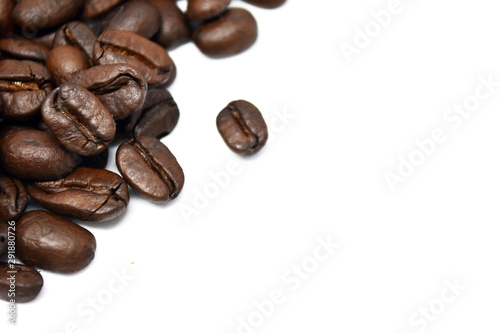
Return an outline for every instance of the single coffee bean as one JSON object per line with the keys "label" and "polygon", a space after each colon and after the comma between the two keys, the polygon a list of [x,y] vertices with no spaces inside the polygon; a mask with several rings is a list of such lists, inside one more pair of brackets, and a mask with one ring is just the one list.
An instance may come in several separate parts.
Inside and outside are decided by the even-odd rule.
{"label": "single coffee bean", "polygon": [[[44,282],[40,273],[31,267],[17,264],[11,265],[7,263],[0,263],[0,299],[9,302],[14,299],[16,303],[25,303],[33,301],[37,297],[40,292]],[[15,297],[10,298],[9,294],[12,294],[11,284],[13,281],[8,279],[13,275],[15,276]],[[14,275],[11,271],[17,272]]]}
{"label": "single coffee bean", "polygon": [[189,41],[191,33],[187,19],[183,13],[176,4],[174,0],[146,0],[155,6],[159,12],[161,17],[161,24],[160,29],[154,40],[165,48],[172,49]]}
{"label": "single coffee bean", "polygon": [[7,36],[10,31],[12,30],[11,13],[15,5],[15,1],[13,0],[0,0],[0,37],[2,37]]}
{"label": "single coffee bean", "polygon": [[149,85],[169,84],[174,80],[176,71],[175,66],[168,54],[160,45],[150,41],[139,35],[129,31],[107,30],[100,35],[94,46],[93,53],[93,59],[95,64],[100,65],[124,63],[136,68],[146,80]]}
{"label": "single coffee bean", "polygon": [[57,27],[75,17],[82,6],[85,0],[20,0],[13,9],[12,16],[13,21],[20,27],[31,27],[34,29],[41,30],[53,28]]}
{"label": "single coffee bean", "polygon": [[41,62],[45,62],[48,54],[50,50],[44,46],[33,41],[18,39],[8,38],[6,39],[0,39],[0,52],[2,58],[6,59],[29,60]]}
{"label": "single coffee bean", "polygon": [[0,174],[0,225],[5,221],[11,221],[18,220],[21,215],[23,214],[28,202],[28,195],[26,189],[20,181],[12,177],[6,175]]}
{"label": "single coffee bean", "polygon": [[58,142],[54,136],[48,133],[30,127],[18,126],[0,135],[0,163],[5,171],[13,176],[21,179],[38,180],[52,180],[59,179],[70,173],[77,165],[79,161],[77,156],[68,152],[60,146]]}
{"label": "single coffee bean", "polygon": [[133,137],[148,136],[155,137],[159,139],[169,134],[176,126],[180,115],[178,106],[168,91],[164,89],[150,89],[147,94],[146,100],[142,111],[140,112],[138,117],[132,117],[132,118],[126,129],[129,136]]}
{"label": "single coffee bean", "polygon": [[129,201],[129,194],[127,185],[123,179],[118,175],[110,171],[105,170],[80,167],[63,179],[49,182],[38,182],[28,186],[28,190],[31,198],[48,210],[57,214],[74,218],[85,221],[107,221],[115,218],[124,213]]}
{"label": "single coffee bean", "polygon": [[147,83],[139,72],[135,69],[125,64],[112,64],[110,65],[94,66],[73,76],[71,81],[84,87],[97,96],[115,120],[123,119],[141,110],[145,100],[147,91]]}
{"label": "single coffee bean", "polygon": [[64,273],[73,273],[79,271],[88,266],[94,257],[96,246],[96,241],[94,236],[86,229],[70,221],[48,212],[39,210],[36,210],[28,212],[22,216],[16,226],[16,254],[23,263],[29,266],[33,266],[55,272]]}
{"label": "single coffee bean", "polygon": [[287,1],[285,0],[242,0],[253,5],[263,8],[272,9],[272,8],[276,8],[282,5]]}
{"label": "single coffee bean", "polygon": [[184,182],[184,174],[182,169],[174,156],[167,147],[154,137],[140,137],[131,140],[120,145],[117,151],[116,158],[116,163],[119,170],[127,182],[136,192],[152,201],[159,202],[164,202],[176,198],[182,189]]}
{"label": "single coffee bean", "polygon": [[81,15],[81,19],[86,20],[98,17],[106,13],[124,0],[86,0],[84,4],[83,9]]}
{"label": "single coffee bean", "polygon": [[263,148],[268,138],[268,131],[267,126],[259,110],[252,104],[244,100],[232,101],[225,109],[220,112],[217,118],[217,126],[218,130],[225,142],[232,151],[244,156],[248,156],[253,155]]}
{"label": "single coffee bean", "polygon": [[62,46],[58,46],[52,49],[47,58],[46,67],[51,72],[53,80],[56,86],[58,86],[71,80],[71,77],[75,74],[90,67],[89,58],[81,50],[73,46],[66,45]]}
{"label": "single coffee bean", "polygon": [[69,82],[52,91],[47,97],[42,106],[42,117],[44,122],[56,137],[60,144],[70,151],[77,153],[83,156],[95,155],[106,149],[112,141],[116,131],[114,119],[97,97],[83,87],[71,82]]}
{"label": "single coffee bean", "polygon": [[8,241],[9,229],[9,225],[6,223],[9,221],[0,220],[0,258],[3,254],[8,252]]}
{"label": "single coffee bean", "polygon": [[92,49],[97,37],[91,28],[87,24],[77,21],[73,21],[62,26],[55,34],[53,41],[53,47],[68,45],[77,47],[86,54],[89,60],[92,60]]}
{"label": "single coffee bean", "polygon": [[81,167],[85,167],[97,169],[105,169],[108,163],[109,153],[109,148],[108,148],[96,155],[85,157],[83,158],[81,163],[80,165]]}
{"label": "single coffee bean", "polygon": [[240,53],[251,47],[256,41],[258,32],[257,27],[257,22],[250,12],[244,9],[238,8],[232,8],[227,11],[218,19],[200,25],[193,33],[193,40],[197,46],[205,55],[215,58],[226,57]]}
{"label": "single coffee bean", "polygon": [[188,0],[187,15],[188,19],[192,21],[197,21],[206,20],[212,18],[221,14],[225,11],[230,4],[231,0]]}
{"label": "single coffee bean", "polygon": [[3,106],[0,110],[0,116],[17,121],[26,121],[36,119],[40,114],[40,107],[43,101],[52,88],[50,81],[51,77],[50,72],[42,65],[38,63],[30,61],[4,60],[0,62],[0,97],[3,101]]}
{"label": "single coffee bean", "polygon": [[53,45],[54,38],[56,33],[55,31],[48,33],[36,37],[31,40],[43,46],[49,50],[51,50]]}
{"label": "single coffee bean", "polygon": [[148,39],[158,32],[161,22],[160,14],[159,13],[155,6],[144,0],[133,0],[121,5],[109,12],[103,19],[101,30],[121,30],[134,32]]}

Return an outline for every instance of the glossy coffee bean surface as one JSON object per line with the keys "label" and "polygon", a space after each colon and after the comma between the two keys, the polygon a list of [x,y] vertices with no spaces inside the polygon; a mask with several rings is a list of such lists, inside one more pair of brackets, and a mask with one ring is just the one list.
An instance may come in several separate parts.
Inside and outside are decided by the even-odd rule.
{"label": "glossy coffee bean surface", "polygon": [[[14,299],[16,303],[25,303],[33,301],[39,294],[43,286],[44,282],[40,273],[32,267],[16,264],[11,265],[7,263],[0,263],[0,299],[9,302]],[[15,286],[15,295],[12,295],[11,281]],[[14,274],[15,280],[9,280]],[[13,297],[9,297],[10,293]]]}
{"label": "glossy coffee bean surface", "polygon": [[28,202],[28,194],[23,184],[18,180],[10,176],[0,174],[0,225],[4,222],[17,220],[23,214]]}

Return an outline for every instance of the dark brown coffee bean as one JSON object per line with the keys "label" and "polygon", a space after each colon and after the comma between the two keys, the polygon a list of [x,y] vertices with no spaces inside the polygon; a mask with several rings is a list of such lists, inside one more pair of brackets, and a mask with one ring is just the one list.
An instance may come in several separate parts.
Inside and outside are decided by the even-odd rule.
{"label": "dark brown coffee bean", "polygon": [[13,176],[21,179],[40,180],[52,180],[59,179],[70,173],[76,166],[79,161],[77,156],[68,152],[60,146],[55,137],[48,133],[37,130],[33,128],[18,126],[4,134],[0,134],[0,163],[5,171]]}
{"label": "dark brown coffee bean", "polygon": [[71,81],[84,87],[97,96],[115,120],[125,118],[141,110],[145,100],[147,91],[147,83],[139,72],[135,69],[125,64],[112,64],[110,65],[95,66],[73,76]]}
{"label": "dark brown coffee bean", "polygon": [[17,39],[7,38],[9,39],[0,39],[0,53],[4,59],[30,60],[35,61],[41,62],[45,62],[49,51],[46,47],[33,41]]}
{"label": "dark brown coffee bean", "polygon": [[0,225],[5,221],[13,221],[18,219],[23,214],[28,202],[28,197],[27,192],[22,183],[15,178],[0,174]]}
{"label": "dark brown coffee bean", "polygon": [[9,225],[6,223],[9,221],[0,220],[0,258],[3,254],[8,252],[8,243],[9,229]]}
{"label": "dark brown coffee bean", "polygon": [[106,13],[124,0],[86,0],[84,4],[81,16],[81,19],[86,20],[98,17]]}
{"label": "dark brown coffee bean", "polygon": [[258,34],[257,23],[251,13],[246,10],[238,8],[231,8],[223,14],[220,18],[203,24],[196,29],[193,34],[193,40],[197,46],[205,55],[216,58],[231,56],[242,52],[248,49],[255,43]]}
{"label": "dark brown coffee bean", "polygon": [[118,175],[110,171],[80,167],[63,179],[57,181],[47,182],[38,182],[28,186],[29,193],[33,200],[52,212],[61,215],[75,218],[86,221],[107,221],[115,218],[124,213],[129,201],[129,194],[127,185],[123,179]]}
{"label": "dark brown coffee bean", "polygon": [[217,126],[218,130],[225,142],[232,151],[244,156],[250,156],[260,151],[267,141],[268,137],[268,131],[267,126],[259,110],[252,104],[244,100],[232,101],[225,109],[220,112],[217,118]]}
{"label": "dark brown coffee bean", "polygon": [[15,1],[13,0],[0,0],[0,37],[4,37],[8,35],[8,33],[12,31],[11,13],[15,5]]}
{"label": "dark brown coffee bean", "polygon": [[83,158],[81,163],[80,165],[81,167],[85,167],[97,169],[105,169],[108,163],[109,153],[109,147],[102,152],[96,155],[85,157]]}
{"label": "dark brown coffee bean", "polygon": [[[16,303],[25,303],[33,301],[37,297],[40,292],[44,282],[40,273],[31,267],[17,264],[0,263],[0,299],[9,302],[14,299]],[[8,279],[14,275],[14,280],[10,280]],[[12,283],[16,288],[10,288]],[[15,290],[15,292],[9,291],[11,290]]]}
{"label": "dark brown coffee bean", "polygon": [[144,106],[137,119],[133,116],[127,127],[127,134],[133,137],[148,136],[155,137],[159,139],[169,134],[175,127],[179,118],[179,108],[169,92],[164,89],[149,89]]}
{"label": "dark brown coffee bean", "polygon": [[225,11],[230,4],[231,0],[188,0],[187,14],[188,20],[195,21],[206,20],[219,15]]}
{"label": "dark brown coffee bean", "polygon": [[149,39],[159,30],[161,21],[159,12],[153,5],[146,1],[142,0],[133,0],[121,5],[109,12],[103,19],[101,30],[118,30],[131,31]]}
{"label": "dark brown coffee bean", "polygon": [[34,38],[31,40],[43,46],[49,50],[51,50],[53,45],[53,42],[56,32],[49,32],[51,33],[44,34]]}
{"label": "dark brown coffee bean", "polygon": [[55,34],[53,41],[53,47],[68,45],[72,46],[77,47],[86,54],[89,60],[92,60],[92,49],[97,37],[90,27],[84,23],[75,21],[69,23],[62,26]]}
{"label": "dark brown coffee bean", "polygon": [[79,271],[88,266],[93,259],[96,248],[96,241],[94,236],[89,231],[70,221],[48,212],[39,210],[30,211],[23,215],[16,226],[16,254],[24,264],[55,272],[64,273],[73,273]]}
{"label": "dark brown coffee bean", "polygon": [[269,9],[276,8],[282,5],[287,1],[285,0],[242,0],[253,5],[260,7]]}
{"label": "dark brown coffee bean", "polygon": [[42,65],[38,63],[30,61],[4,60],[0,62],[0,97],[3,101],[3,106],[0,110],[0,116],[17,121],[35,120],[40,114],[40,107],[43,101],[52,88],[50,81],[51,77],[50,72]]}
{"label": "dark brown coffee bean", "polygon": [[94,63],[100,65],[124,63],[137,68],[149,85],[170,84],[175,77],[176,70],[173,62],[166,51],[159,45],[146,39],[139,35],[132,32],[113,30],[107,30],[101,34],[94,46],[93,53],[93,57]]}
{"label": "dark brown coffee bean", "polygon": [[172,49],[189,41],[190,39],[190,30],[188,22],[185,16],[173,0],[146,0],[155,6],[159,12],[161,17],[161,25],[159,33],[155,36],[155,41],[167,49]]}
{"label": "dark brown coffee bean", "polygon": [[116,163],[120,172],[131,187],[141,195],[155,202],[164,202],[176,198],[182,189],[184,182],[184,174],[182,169],[174,156],[167,147],[155,138],[149,137],[140,137],[131,140],[120,145],[117,151],[116,158]]}
{"label": "dark brown coffee bean", "polygon": [[20,0],[15,7],[12,13],[12,20],[20,27],[24,27],[28,26],[40,30],[48,29],[57,27],[75,17],[85,0]]}
{"label": "dark brown coffee bean", "polygon": [[55,136],[61,145],[67,149],[80,155],[85,156],[95,155],[106,149],[112,141],[116,131],[114,119],[97,97],[86,89],[72,82],[69,82],[52,91],[47,97],[42,106],[42,117],[44,122]]}
{"label": "dark brown coffee bean", "polygon": [[71,80],[71,77],[75,74],[90,67],[89,59],[79,48],[72,46],[66,45],[64,46],[57,46],[48,54],[46,65],[48,70],[51,72],[54,83],[58,86]]}

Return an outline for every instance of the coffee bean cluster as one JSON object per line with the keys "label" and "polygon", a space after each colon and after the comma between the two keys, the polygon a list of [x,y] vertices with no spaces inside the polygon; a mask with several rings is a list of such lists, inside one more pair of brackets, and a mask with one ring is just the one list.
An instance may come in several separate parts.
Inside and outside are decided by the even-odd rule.
{"label": "coffee bean cluster", "polygon": [[[257,22],[248,10],[231,7],[231,0],[188,0],[186,13],[182,12],[175,0],[0,0],[0,256],[6,255],[11,244],[11,233],[15,235],[15,254],[25,265],[0,263],[0,299],[8,300],[9,282],[6,278],[10,271],[16,271],[16,302],[28,302],[36,298],[43,285],[43,280],[36,268],[62,273],[75,273],[88,266],[95,256],[96,239],[89,231],[68,219],[98,222],[113,220],[125,212],[129,201],[129,186],[145,198],[160,203],[176,199],[184,186],[184,173],[174,155],[160,140],[174,130],[179,118],[179,108],[166,88],[176,79],[177,69],[168,51],[192,40],[202,53],[210,57],[219,58],[241,53],[253,45],[257,37]],[[243,156],[253,155],[265,145],[267,138],[267,127],[259,110],[248,101],[233,101],[219,113],[216,122],[220,134],[230,149]],[[119,144],[116,155],[116,164],[121,176],[106,169],[111,143]],[[286,0],[242,0],[264,8],[276,8]],[[24,214],[30,198],[48,211],[30,210]],[[17,221],[14,227],[7,221]]]}

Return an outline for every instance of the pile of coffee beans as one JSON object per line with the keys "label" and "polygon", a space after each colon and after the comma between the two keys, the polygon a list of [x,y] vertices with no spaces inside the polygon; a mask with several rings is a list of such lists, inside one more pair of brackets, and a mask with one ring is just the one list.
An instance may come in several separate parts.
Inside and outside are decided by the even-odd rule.
{"label": "pile of coffee beans", "polygon": [[[231,0],[188,0],[186,13],[182,12],[175,0],[0,0],[0,255],[9,262],[0,262],[0,299],[10,301],[9,290],[12,286],[7,277],[15,272],[15,302],[28,302],[36,298],[43,285],[42,276],[33,267],[58,273],[75,273],[88,266],[95,256],[96,239],[88,230],[67,219],[100,222],[112,220],[124,213],[129,202],[129,187],[148,200],[161,203],[176,199],[184,186],[184,172],[171,151],[160,140],[174,130],[179,118],[179,108],[167,88],[176,79],[177,71],[168,51],[192,40],[204,55],[217,58],[235,55],[248,49],[257,39],[257,22],[248,10],[231,7]],[[265,145],[268,136],[266,124],[259,110],[246,100],[233,101],[219,113],[216,122],[218,130],[229,149],[243,156],[254,155]],[[117,143],[116,164],[121,176],[105,169],[109,155],[109,145]],[[286,0],[242,0],[263,8],[276,8]],[[47,210],[26,210],[31,199]],[[16,264],[15,259],[20,259],[24,265]]]}

